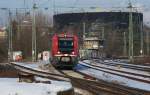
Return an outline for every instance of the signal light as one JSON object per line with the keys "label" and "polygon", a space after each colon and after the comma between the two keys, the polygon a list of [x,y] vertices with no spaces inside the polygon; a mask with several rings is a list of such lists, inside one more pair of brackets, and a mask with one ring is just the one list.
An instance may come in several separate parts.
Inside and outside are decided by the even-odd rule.
{"label": "signal light", "polygon": [[64,56],[70,56],[68,54],[64,54]]}
{"label": "signal light", "polygon": [[67,37],[66,33],[65,35],[64,33],[64,37]]}
{"label": "signal light", "polygon": [[57,53],[60,54],[59,50]]}
{"label": "signal light", "polygon": [[72,54],[75,54],[75,52],[72,52]]}

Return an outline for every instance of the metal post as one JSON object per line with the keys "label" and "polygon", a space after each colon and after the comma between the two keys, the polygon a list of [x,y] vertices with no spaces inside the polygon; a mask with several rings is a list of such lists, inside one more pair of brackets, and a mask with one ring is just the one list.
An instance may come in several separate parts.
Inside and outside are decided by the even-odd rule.
{"label": "metal post", "polygon": [[130,62],[131,62],[135,61],[133,59],[133,22],[132,9],[132,5],[133,4],[129,3],[129,10],[130,8],[129,17],[129,56]]}
{"label": "metal post", "polygon": [[82,47],[84,51],[84,57],[86,55],[87,57],[87,53],[85,52],[87,52],[84,47],[85,37],[85,29],[86,25],[85,27],[86,23],[84,21],[83,23],[83,39],[82,37],[83,41],[83,46]]}
{"label": "metal post", "polygon": [[[14,44],[12,42],[13,41],[13,33],[12,33],[13,31],[12,31],[12,19],[10,14],[11,25],[10,26],[11,31],[10,31],[10,47],[11,47],[10,49],[11,49],[11,60],[13,60],[13,47],[12,44]],[[11,14],[11,13],[10,13]]]}
{"label": "metal post", "polygon": [[85,32],[86,24],[87,23],[83,22],[83,42],[85,38]]}
{"label": "metal post", "polygon": [[8,38],[8,61],[10,62],[13,58],[13,54],[12,41],[12,21],[10,9],[8,9],[9,15],[9,25]]}
{"label": "metal post", "polygon": [[143,46],[143,24],[140,20],[140,28],[141,32],[140,30],[141,36],[141,48],[140,53],[142,57],[144,54],[144,53],[143,49],[144,51]]}
{"label": "metal post", "polygon": [[[103,31],[105,31],[104,27],[101,27],[102,31],[102,35],[101,33],[102,37],[101,38],[103,45],[102,43],[103,46],[101,48],[100,46],[99,54],[100,52],[99,56],[101,56],[102,59],[104,56],[105,50],[104,52],[104,47],[105,36],[105,32]],[[100,55],[100,54],[101,54],[102,55]]]}
{"label": "metal post", "polygon": [[10,11],[8,9],[9,14],[8,12],[9,16],[9,24],[8,37],[8,62],[10,62],[11,58],[11,48],[10,43],[11,45],[10,37],[11,25],[11,24]]}
{"label": "metal post", "polygon": [[36,47],[36,27],[35,18],[35,14],[36,4],[33,5],[33,10],[32,23],[32,61],[34,61],[35,63],[36,59],[36,52],[37,54]]}
{"label": "metal post", "polygon": [[126,32],[123,33],[124,43],[124,47],[123,52],[124,56],[127,56],[127,43],[126,36]]}
{"label": "metal post", "polygon": [[55,7],[55,0],[51,1],[53,2],[53,11],[54,15],[53,13],[54,16],[56,14]]}
{"label": "metal post", "polygon": [[149,42],[150,39],[149,34],[150,36],[150,32],[148,31],[146,31],[146,38],[147,42],[146,40],[147,44],[147,54],[149,57],[150,53],[150,40]]}
{"label": "metal post", "polygon": [[104,36],[104,27],[102,27],[102,39],[103,41],[105,37]]}

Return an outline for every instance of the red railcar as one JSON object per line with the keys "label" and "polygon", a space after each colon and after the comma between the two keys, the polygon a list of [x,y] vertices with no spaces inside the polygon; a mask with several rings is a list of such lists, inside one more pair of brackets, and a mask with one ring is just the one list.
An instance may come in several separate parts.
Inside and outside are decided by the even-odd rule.
{"label": "red railcar", "polygon": [[73,67],[78,63],[78,37],[75,35],[63,34],[57,35],[55,34],[52,38],[52,61],[51,59],[52,64],[56,67],[62,67],[66,66]]}

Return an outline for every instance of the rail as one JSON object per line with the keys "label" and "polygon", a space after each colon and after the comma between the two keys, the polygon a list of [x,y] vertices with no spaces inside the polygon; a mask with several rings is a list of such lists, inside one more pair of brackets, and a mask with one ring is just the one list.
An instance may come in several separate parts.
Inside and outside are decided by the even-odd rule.
{"label": "rail", "polygon": [[[87,90],[94,94],[95,95],[99,95],[100,93],[104,93],[116,95],[143,95],[143,93],[142,93],[136,89],[131,88],[120,85],[116,85],[115,83],[115,85],[112,83],[107,82],[97,79],[94,81],[95,80],[90,80],[84,79],[73,77],[72,76],[67,74],[62,71],[64,70],[60,70],[58,71],[68,77],[71,81],[73,85],[85,90]],[[80,73],[80,74],[85,76],[89,76],[89,75],[82,73],[78,72],[76,73]],[[91,77],[94,79],[95,79],[94,77],[90,76]]]}
{"label": "rail", "polygon": [[17,64],[14,63],[16,62],[11,62],[10,64],[16,68],[18,71],[19,69],[19,73],[20,72],[33,75],[36,76],[37,76],[50,79],[54,80],[63,81],[68,81],[68,78],[66,76],[58,74],[55,74],[47,72],[37,70],[30,68]]}

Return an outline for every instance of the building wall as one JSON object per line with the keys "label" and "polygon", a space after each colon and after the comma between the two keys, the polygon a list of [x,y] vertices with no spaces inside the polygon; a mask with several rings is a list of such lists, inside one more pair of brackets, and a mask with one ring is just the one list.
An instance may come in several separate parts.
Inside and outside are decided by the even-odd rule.
{"label": "building wall", "polygon": [[7,37],[6,36],[6,31],[0,31],[0,39],[3,38]]}

